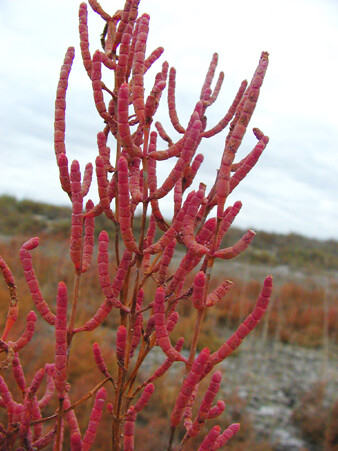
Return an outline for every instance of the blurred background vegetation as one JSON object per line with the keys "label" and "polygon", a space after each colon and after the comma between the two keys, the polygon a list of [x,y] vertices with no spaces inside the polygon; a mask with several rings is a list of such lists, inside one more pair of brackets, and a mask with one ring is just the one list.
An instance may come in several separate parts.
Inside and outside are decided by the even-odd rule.
{"label": "blurred background vegetation", "polygon": [[[306,237],[292,233],[286,235],[255,230],[256,235],[251,245],[237,260],[254,264],[262,264],[270,266],[283,265],[311,270],[338,270],[338,242],[333,240],[323,241]],[[14,197],[3,194],[0,198],[0,235],[11,236],[23,235],[30,236],[41,234],[61,237],[68,237],[70,222],[71,209],[67,207],[62,207],[29,200],[18,200]],[[229,246],[236,242],[246,231],[232,226],[224,239],[223,246]],[[96,235],[103,229],[112,230],[111,222],[102,215],[96,218]],[[136,234],[139,229],[140,222],[136,216],[134,222]]]}

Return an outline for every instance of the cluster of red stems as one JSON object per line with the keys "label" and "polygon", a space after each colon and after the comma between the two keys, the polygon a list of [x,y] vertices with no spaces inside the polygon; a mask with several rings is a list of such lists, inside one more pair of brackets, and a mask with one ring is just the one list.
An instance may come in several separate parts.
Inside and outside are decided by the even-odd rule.
{"label": "cluster of red stems", "polygon": [[[225,208],[227,197],[257,162],[269,140],[259,129],[252,129],[259,142],[243,160],[234,163],[236,152],[240,145],[255,107],[268,63],[268,53],[263,52],[251,82],[243,81],[228,112],[214,127],[207,129],[206,109],[216,101],[225,75],[220,73],[213,89],[211,87],[217,64],[217,54],[213,55],[199,98],[186,127],[179,122],[175,104],[175,69],[164,62],[156,76],[151,92],[145,98],[144,75],[164,51],[160,46],[145,58],[150,17],[146,13],[137,18],[139,0],[126,0],[124,8],[111,16],[94,0],[89,0],[90,7],[106,21],[101,40],[103,49],[91,54],[89,48],[86,3],[81,3],[79,11],[79,32],[83,63],[92,84],[94,101],[98,112],[104,121],[104,129],[97,134],[98,155],[94,161],[100,202],[96,205],[88,199],[84,213],[83,200],[91,185],[93,164],[87,163],[82,177],[78,161],[73,161],[69,169],[65,146],[65,126],[66,92],[75,49],[68,48],[61,71],[55,105],[55,150],[62,188],[69,195],[72,205],[70,257],[74,265],[74,284],[69,308],[66,283],[60,282],[57,289],[56,312],[52,312],[41,293],[32,263],[31,251],[39,245],[39,238],[32,238],[23,244],[20,255],[24,272],[36,309],[45,321],[55,329],[55,358],[38,371],[28,387],[18,354],[29,342],[34,334],[36,315],[32,310],[28,315],[26,330],[16,341],[8,341],[8,335],[18,317],[18,301],[14,277],[4,261],[0,259],[0,268],[10,292],[10,305],[0,347],[7,357],[1,362],[2,369],[11,367],[13,376],[22,394],[21,401],[15,401],[4,379],[0,376],[0,406],[7,411],[8,425],[0,425],[0,449],[10,450],[19,442],[17,450],[39,450],[54,443],[54,450],[63,449],[64,428],[69,427],[71,450],[87,450],[92,448],[104,408],[111,417],[112,429],[112,450],[134,450],[134,433],[137,416],[150,400],[154,389],[153,383],[167,372],[174,362],[182,362],[185,372],[171,415],[167,449],[183,450],[188,441],[199,434],[207,421],[222,414],[226,404],[220,400],[214,403],[221,381],[221,371],[214,372],[200,406],[193,407],[199,384],[216,366],[237,349],[241,342],[258,323],[267,309],[272,287],[272,276],[267,277],[254,309],[231,337],[218,349],[212,352],[207,347],[197,354],[198,337],[206,311],[217,304],[233,285],[227,279],[212,291],[208,288],[215,259],[232,259],[245,250],[254,237],[254,232],[250,230],[233,246],[220,249],[222,240],[241,208],[241,201]],[[94,330],[103,323],[111,312],[120,316],[115,345],[116,371],[109,372],[98,343],[93,344],[93,354],[97,367],[104,377],[100,383],[75,403],[70,402],[67,378],[72,339],[76,334]],[[79,308],[79,281],[91,264],[94,242],[95,217],[101,214],[111,219],[114,241],[116,268],[109,264],[109,237],[106,231],[100,232],[98,247],[98,275],[104,299],[92,318],[82,325],[76,325],[76,315]],[[213,185],[206,195],[206,184],[200,183],[198,189],[188,191],[204,158],[196,150],[203,138],[210,138],[230,124],[219,169]],[[177,308],[180,302],[192,302],[196,312],[196,323],[192,341],[184,346],[183,336],[173,346],[170,335],[179,319]],[[239,430],[239,424],[232,424],[222,432],[219,426],[212,427],[201,439],[199,450],[218,450]],[[174,143],[159,121],[154,123],[156,130],[151,131],[154,116],[167,83],[169,116],[173,127],[182,137]],[[162,349],[165,360],[146,381],[138,381],[138,371],[148,354],[156,346]],[[76,415],[76,406],[95,395],[94,403],[86,432],[81,434]],[[161,215],[159,200],[169,195],[173,190],[174,212],[170,223]],[[159,161],[173,159],[175,164],[164,182],[158,187],[156,168]],[[176,270],[172,271],[170,264],[178,243],[187,249]],[[100,78],[103,65],[114,77],[114,89],[109,89]],[[58,407],[54,415],[44,418],[43,410],[55,396],[58,400]],[[134,215],[137,205],[142,209],[139,237],[135,238]],[[150,280],[158,285],[155,293],[148,300],[144,294],[144,285]],[[113,163],[107,141],[111,134],[116,141],[115,160]],[[113,397],[105,407],[106,393],[104,384],[113,384]],[[182,421],[186,433],[179,440],[175,439],[175,431]],[[199,271],[190,285],[186,278],[199,264]],[[157,150],[157,135],[167,144],[165,150]],[[44,382],[44,393],[40,398],[36,392]],[[208,217],[215,206],[215,217]]]}

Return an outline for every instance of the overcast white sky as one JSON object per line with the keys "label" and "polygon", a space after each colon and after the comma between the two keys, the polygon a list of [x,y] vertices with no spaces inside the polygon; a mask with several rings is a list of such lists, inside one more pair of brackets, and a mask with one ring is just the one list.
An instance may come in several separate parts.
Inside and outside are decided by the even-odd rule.
{"label": "overcast white sky", "polygon": [[[208,125],[214,125],[226,112],[242,80],[251,77],[263,49],[270,52],[270,64],[258,104],[250,126],[261,128],[270,138],[270,142],[258,165],[234,192],[229,201],[242,200],[243,208],[236,221],[237,226],[285,233],[294,232],[313,237],[338,239],[338,97],[336,85],[338,78],[338,2],[334,0],[242,0],[237,2],[220,0],[167,0],[141,0],[140,11],[149,13],[151,18],[148,53],[160,44],[166,49],[161,61],[166,60],[177,69],[177,110],[184,126],[199,95],[202,82],[213,51],[219,52],[218,71],[225,71],[225,82],[218,100],[208,112]],[[67,154],[70,160],[77,158],[82,166],[96,157],[96,135],[102,126],[93,105],[90,83],[81,63],[77,30],[77,13],[79,2],[74,0],[0,0],[0,41],[1,57],[0,80],[0,193],[68,205],[67,195],[60,189],[52,144],[54,99],[59,72],[66,48],[72,44],[76,49],[76,58],[71,76],[67,99]],[[215,139],[203,140],[199,151],[206,156],[198,179],[211,187],[224,145],[225,133]],[[90,10],[89,19],[92,52],[98,47],[103,21]],[[242,158],[255,143],[250,130],[237,157]],[[123,5],[123,1],[105,0],[100,3],[111,13]],[[166,98],[157,118],[166,123]],[[172,201],[160,204],[165,212],[170,211]],[[168,163],[163,163],[163,175],[168,172]],[[171,136],[176,136],[168,125]],[[150,75],[149,86],[154,79]]]}

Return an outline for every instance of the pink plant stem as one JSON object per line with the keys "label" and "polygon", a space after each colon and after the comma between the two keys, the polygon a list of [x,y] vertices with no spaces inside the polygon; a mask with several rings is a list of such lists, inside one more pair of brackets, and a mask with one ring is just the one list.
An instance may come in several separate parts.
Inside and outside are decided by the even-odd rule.
{"label": "pink plant stem", "polygon": [[64,282],[60,282],[58,288],[58,292],[56,300],[56,310],[55,333],[55,386],[59,400],[63,401],[66,387],[67,367],[67,309],[68,301],[67,288]]}
{"label": "pink plant stem", "polygon": [[[194,334],[191,343],[189,356],[188,361],[186,367],[186,373],[188,373],[192,367],[195,358],[200,331],[202,324],[204,316],[205,310],[204,308],[201,308],[197,310],[197,316],[195,325]],[[203,297],[203,301],[199,303],[202,306],[205,302],[205,298]],[[203,282],[205,285],[206,281],[205,278],[204,278]],[[200,279],[198,282],[201,283]],[[203,295],[204,295],[204,289],[203,291]]]}
{"label": "pink plant stem", "polygon": [[109,274],[109,257],[108,253],[109,239],[108,232],[102,231],[99,236],[99,244],[98,261],[98,265],[99,279],[102,291],[106,298],[110,298],[114,296],[113,295]]}
{"label": "pink plant stem", "polygon": [[[155,370],[155,371],[150,378],[146,381],[145,385],[159,378],[165,374],[172,365],[175,362],[169,358],[167,358],[162,365]],[[180,338],[179,338],[174,348],[175,348],[176,351],[180,352],[183,347],[184,342],[184,338],[182,337]]]}
{"label": "pink plant stem", "polygon": [[205,185],[201,184],[200,188],[193,197],[185,215],[183,224],[182,235],[183,241],[187,248],[193,252],[197,256],[201,256],[209,252],[209,249],[205,246],[197,242],[194,232],[195,222],[197,215],[199,206],[200,206],[204,198],[205,189]]}
{"label": "pink plant stem", "polygon": [[101,43],[104,42],[104,46],[103,44],[105,54],[107,58],[114,58],[113,51],[113,41],[116,31],[116,16],[113,20],[108,20],[105,26],[104,31],[105,32],[103,36],[101,36]]}
{"label": "pink plant stem", "polygon": [[166,324],[166,326],[168,334],[170,334],[174,329],[179,319],[179,314],[178,312],[175,312],[171,313]]}
{"label": "pink plant stem", "polygon": [[[34,396],[32,410],[32,420],[34,421],[38,421],[42,419],[42,416],[38,401],[36,397],[37,396]],[[43,432],[43,428],[42,423],[37,423],[33,425],[33,432],[34,430],[33,437],[33,442],[40,438],[41,437]]]}
{"label": "pink plant stem", "polygon": [[224,401],[218,401],[216,405],[209,410],[208,417],[206,418],[210,419],[215,418],[220,415],[222,414],[225,409],[226,405],[225,405]]}
{"label": "pink plant stem", "polygon": [[151,67],[156,60],[160,58],[160,57],[164,51],[164,48],[162,47],[158,47],[145,59],[144,64],[145,72]]}
{"label": "pink plant stem", "polygon": [[[35,394],[40,386],[43,379],[45,375],[45,370],[42,368],[40,368],[35,375],[30,386],[27,391],[23,406],[23,409],[21,414],[20,435],[21,440],[24,441],[28,439],[29,441],[31,440],[30,433],[30,423],[31,419],[36,419],[34,417],[34,403],[37,402]],[[41,419],[41,412],[36,413]],[[37,404],[36,409],[39,411],[39,407]]]}
{"label": "pink plant stem", "polygon": [[132,334],[130,346],[130,353],[129,351],[130,358],[133,356],[134,352],[138,345],[141,339],[142,333],[143,321],[143,317],[142,313],[139,313],[142,309],[144,295],[144,291],[142,287],[137,294],[136,307],[136,318],[132,326]]}
{"label": "pink plant stem", "polygon": [[26,328],[22,335],[20,337],[16,342],[10,342],[8,343],[14,352],[18,352],[19,351],[27,345],[31,340],[34,334],[36,321],[37,318],[35,313],[32,310],[27,316],[27,321]]}
{"label": "pink plant stem", "polygon": [[137,413],[134,410],[134,406],[130,407],[127,413],[125,422],[124,426],[123,443],[123,447],[124,451],[134,451],[135,429],[135,425]]}
{"label": "pink plant stem", "polygon": [[32,263],[32,258],[28,252],[35,248],[39,245],[39,238],[32,238],[22,245],[20,252],[20,257],[24,272],[25,278],[30,290],[35,306],[40,313],[43,318],[48,324],[53,325],[55,321],[55,316],[49,309],[48,305],[44,300],[41,293],[38,282],[36,278]]}
{"label": "pink plant stem", "polygon": [[220,371],[216,371],[213,375],[211,381],[202,401],[197,415],[190,428],[187,432],[187,436],[192,437],[196,436],[201,430],[207,418],[208,420],[210,410],[213,402],[219,390],[222,374]]}
{"label": "pink plant stem", "polygon": [[156,123],[155,121],[155,126],[161,138],[168,143],[169,146],[172,146],[173,144],[172,140],[171,139],[165,131],[162,125],[158,120]]}
{"label": "pink plant stem", "polygon": [[126,24],[125,28],[122,35],[120,46],[120,50],[119,55],[118,62],[115,73],[115,88],[118,89],[122,84],[127,81],[126,77],[128,61],[130,42],[132,37],[131,32],[132,34],[132,28],[130,24]]}
{"label": "pink plant stem", "polygon": [[[101,52],[99,52],[101,63],[106,67],[111,70],[116,70],[116,65],[115,61],[112,61],[105,53]],[[102,89],[103,89],[109,92],[107,87],[105,86],[103,82],[101,82]],[[113,115],[111,114],[110,107],[112,105],[109,105],[108,108],[108,112],[112,117]]]}
{"label": "pink plant stem", "polygon": [[118,189],[119,211],[119,218],[121,234],[125,245],[129,250],[134,252],[139,253],[135,239],[132,232],[131,225],[130,202],[129,196],[128,165],[127,161],[122,155],[118,161],[117,170],[118,168]]}
{"label": "pink plant stem", "polygon": [[0,270],[9,289],[10,302],[8,311],[5,325],[1,340],[6,341],[9,333],[16,321],[18,316],[18,312],[19,308],[18,301],[17,291],[14,278],[9,268],[0,255]]}
{"label": "pink plant stem", "polygon": [[215,71],[217,66],[218,58],[218,54],[214,53],[208,69],[204,83],[201,90],[200,99],[202,100],[204,96],[206,91],[209,90],[214,77]]}
{"label": "pink plant stem", "polygon": [[104,160],[101,156],[97,156],[95,161],[96,165],[96,173],[98,185],[98,189],[100,200],[100,204],[104,212],[108,219],[110,219],[114,222],[116,222],[115,217],[110,207],[111,200],[108,194],[108,185],[109,185],[107,177],[107,173]]}
{"label": "pink plant stem", "polygon": [[183,192],[182,187],[182,180],[178,180],[175,185],[174,190],[174,217],[176,216],[181,208],[182,204],[182,196]]}
{"label": "pink plant stem", "polygon": [[[176,271],[171,282],[168,286],[166,290],[166,294],[174,290],[177,285],[185,280],[187,275],[197,266],[201,259],[201,257],[196,254],[193,249],[188,249],[186,253],[182,259],[179,266]],[[196,242],[199,244],[203,244],[208,242],[213,235],[215,230],[215,219],[211,218],[206,222],[201,230],[196,237]],[[201,269],[205,272],[205,270]]]}
{"label": "pink plant stem", "polygon": [[230,425],[223,433],[218,436],[212,448],[211,447],[212,451],[215,451],[219,449],[225,445],[229,440],[231,438],[238,432],[240,428],[240,424],[239,423],[235,423],[231,425]]}
{"label": "pink plant stem", "polygon": [[8,423],[12,423],[12,418],[14,414],[16,404],[13,399],[12,395],[5,381],[1,375],[0,377],[0,389],[1,399],[4,407],[6,408],[7,412],[8,419]]}
{"label": "pink plant stem", "polygon": [[97,391],[95,399],[94,404],[90,417],[88,427],[83,438],[82,447],[82,451],[87,451],[90,449],[94,442],[97,432],[101,418],[105,400],[106,398],[106,391],[104,386]]}
{"label": "pink plant stem", "polygon": [[146,406],[150,399],[154,391],[154,386],[152,383],[148,383],[145,387],[139,399],[135,405],[133,406],[134,408],[134,412],[137,413],[139,412]]}
{"label": "pink plant stem", "polygon": [[206,306],[208,307],[212,307],[212,306],[217,304],[228,292],[233,286],[234,285],[232,281],[226,280],[225,280],[207,296],[206,301]]}
{"label": "pink plant stem", "polygon": [[110,378],[112,377],[110,373],[109,373],[105,363],[104,360],[101,350],[98,344],[99,343],[94,342],[92,349],[93,348],[94,359],[97,366],[101,373],[106,377]]}
{"label": "pink plant stem", "polygon": [[119,89],[118,96],[118,104],[117,102],[118,110],[118,129],[122,142],[124,148],[129,155],[133,156],[138,153],[138,150],[135,151],[137,148],[134,143],[132,138],[129,123],[129,87],[128,83],[122,83]]}
{"label": "pink plant stem", "polygon": [[185,139],[184,146],[181,155],[169,175],[160,188],[158,188],[154,194],[155,198],[159,199],[167,195],[170,190],[174,187],[176,183],[182,176],[183,172],[186,167],[190,162],[196,149],[200,133],[201,127],[202,126],[201,121],[197,120],[193,123],[191,128],[187,131],[187,135]]}
{"label": "pink plant stem", "polygon": [[110,172],[114,170],[115,169],[111,166],[110,159],[110,149],[107,145],[107,138],[104,132],[99,132],[97,135],[97,142],[99,153],[99,155],[103,158],[106,171]]}
{"label": "pink plant stem", "polygon": [[[153,214],[151,214],[149,221],[149,223],[146,237],[144,241],[144,248],[149,248],[152,244],[155,236],[156,228],[156,223]],[[144,272],[147,272],[150,266],[150,253],[143,255],[143,259],[142,264],[143,264]]]}
{"label": "pink plant stem", "polygon": [[205,437],[203,441],[198,449],[198,451],[210,451],[214,449],[214,445],[216,441],[220,434],[221,429],[220,426],[216,425],[211,429]]}
{"label": "pink plant stem", "polygon": [[206,278],[205,273],[201,272],[200,272],[195,276],[193,286],[193,293],[192,302],[194,307],[198,310],[204,310],[205,308],[205,296]]}
{"label": "pink plant stem", "polygon": [[130,24],[134,27],[135,23],[138,13],[138,8],[140,1],[141,0],[132,0],[131,8],[128,19]]}
{"label": "pink plant stem", "polygon": [[55,365],[53,364],[46,364],[45,367],[45,372],[47,376],[47,382],[46,389],[44,394],[39,401],[39,405],[40,409],[42,409],[48,405],[52,398],[54,394],[55,390]]}
{"label": "pink plant stem", "polygon": [[[120,21],[113,39],[112,46],[112,54],[114,51],[115,53],[118,46],[121,42],[122,41],[125,30],[128,25],[128,21],[130,14],[131,7],[133,2],[132,0],[127,0],[125,3],[124,9],[120,12],[121,18],[120,16]],[[128,33],[132,33],[132,25],[130,22],[130,32],[128,29]]]}
{"label": "pink plant stem", "polygon": [[145,70],[144,59],[145,61],[145,53],[147,38],[149,30],[149,17],[147,14],[143,14],[140,18],[139,21],[137,39],[135,45],[135,52],[132,71],[133,75],[132,80],[132,99],[135,111],[139,121],[142,125],[145,121],[144,108],[144,82],[143,78]]}
{"label": "pink plant stem", "polygon": [[50,325],[54,325],[55,321],[55,316],[50,310],[47,304],[44,300],[41,293],[35,274],[32,264],[32,259],[30,255],[29,251],[35,248],[39,245],[39,238],[32,238],[22,245],[20,252],[20,257],[21,261],[24,271],[25,278],[30,290],[35,306],[41,315]]}
{"label": "pink plant stem", "polygon": [[[191,427],[192,421],[192,408],[195,402],[196,397],[198,390],[199,385],[197,384],[194,389],[189,401],[184,411],[183,418],[183,424],[185,429],[187,430]],[[182,448],[182,441],[177,449],[179,449],[178,450]]]}
{"label": "pink plant stem", "polygon": [[15,287],[15,281],[12,273],[7,265],[1,256],[0,257],[0,270],[3,276],[5,281],[9,288],[14,287]]}
{"label": "pink plant stem", "polygon": [[35,395],[41,383],[45,373],[43,368],[36,373],[30,386],[26,394],[21,415],[19,434],[21,443],[26,449],[32,449],[31,446],[32,440],[30,428],[30,422],[33,415],[33,406],[36,399]]}
{"label": "pink plant stem", "polygon": [[111,17],[110,15],[105,12],[97,0],[88,0],[88,2],[93,10],[94,11],[99,15],[100,15],[103,20],[105,21],[109,21]]}
{"label": "pink plant stem", "polygon": [[14,378],[19,388],[23,395],[24,396],[26,389],[26,383],[24,374],[18,354],[19,353],[16,353],[12,362],[12,369]]}
{"label": "pink plant stem", "polygon": [[[219,133],[226,128],[230,121],[233,117],[247,87],[247,82],[245,79],[241,84],[239,89],[236,95],[234,100],[225,116],[213,127],[207,131],[204,131],[201,136],[205,138],[209,138]],[[211,102],[211,98],[209,102]]]}
{"label": "pink plant stem", "polygon": [[221,243],[223,237],[225,236],[232,224],[239,212],[242,207],[242,203],[240,201],[236,201],[232,207],[228,207],[225,211],[223,215],[223,219],[221,224],[217,241],[216,246],[217,250],[218,249]]}
{"label": "pink plant stem", "polygon": [[204,348],[194,362],[184,381],[183,382],[174,407],[173,411],[171,415],[171,425],[172,429],[175,429],[181,421],[184,411],[184,410],[188,403],[195,387],[199,382],[205,366],[208,361],[210,352],[208,348]]}
{"label": "pink plant stem", "polygon": [[227,248],[216,251],[212,256],[215,258],[227,259],[231,259],[236,257],[246,249],[249,245],[253,239],[255,235],[255,231],[249,230],[239,241],[232,246]]}
{"label": "pink plant stem", "polygon": [[101,215],[103,212],[104,211],[103,208],[99,202],[97,205],[93,207],[90,211],[86,212],[83,217],[85,218],[83,219],[90,218],[94,218]]}
{"label": "pink plant stem", "polygon": [[134,158],[133,161],[130,166],[130,174],[129,185],[132,202],[136,205],[142,201],[143,197],[143,195],[140,189],[140,165],[141,159],[139,158]]}
{"label": "pink plant stem", "polygon": [[[152,214],[160,230],[165,231],[167,230],[166,222],[165,221],[160,210],[158,200],[155,198],[153,196],[156,191],[157,187],[156,163],[156,160],[150,159],[148,163],[148,185],[151,201]],[[152,132],[150,135],[150,144],[149,149],[151,149],[156,141],[156,133]]]}
{"label": "pink plant stem", "polygon": [[74,47],[69,47],[66,53],[63,65],[62,65],[57,91],[55,105],[54,137],[54,145],[56,157],[60,170],[60,179],[62,188],[67,194],[71,195],[69,175],[68,170],[65,165],[65,160],[59,160],[60,153],[66,155],[65,140],[65,120],[66,98],[66,93],[68,85],[68,80],[75,53]]}
{"label": "pink plant stem", "polygon": [[[153,313],[148,320],[143,336],[144,340],[148,342],[149,340],[150,335],[154,329],[155,325],[155,317]],[[154,304],[155,303],[152,303],[152,308]]]}
{"label": "pink plant stem", "polygon": [[140,3],[140,0],[132,0],[131,2],[131,6],[129,15],[128,20],[132,27],[136,28],[136,23],[138,22],[135,23],[138,13],[138,7]]}
{"label": "pink plant stem", "polygon": [[230,192],[232,192],[234,188],[238,185],[251,170],[254,167],[265,148],[269,141],[269,139],[267,136],[263,136],[254,148],[234,173],[230,180]]}
{"label": "pink plant stem", "polygon": [[127,339],[127,331],[125,326],[121,325],[117,330],[116,343],[116,355],[118,363],[123,366],[124,364],[125,355]]}
{"label": "pink plant stem", "polygon": [[87,163],[87,164],[85,167],[84,175],[83,179],[82,188],[82,196],[84,197],[88,194],[92,180],[93,167],[91,163]]}
{"label": "pink plant stem", "polygon": [[191,186],[196,174],[200,167],[204,159],[203,155],[201,154],[197,154],[192,162],[187,175],[183,180],[183,185],[184,191]]}
{"label": "pink plant stem", "polygon": [[107,110],[104,100],[102,89],[101,72],[101,63],[102,59],[101,52],[97,51],[93,54],[92,65],[92,71],[91,75],[93,91],[94,100],[96,108],[101,117],[109,124],[112,122],[112,118],[110,114]]}
{"label": "pink plant stem", "polygon": [[242,323],[237,330],[217,351],[210,355],[210,358],[207,367],[207,373],[218,363],[222,361],[238,348],[243,339],[256,327],[266,310],[271,296],[272,288],[272,276],[269,276],[265,279],[263,288],[253,311]]}
{"label": "pink plant stem", "polygon": [[203,225],[203,226],[196,236],[196,241],[200,244],[205,244],[209,246],[209,244],[212,240],[214,236],[216,229],[217,222],[216,218],[209,218]]}
{"label": "pink plant stem", "polygon": [[268,62],[268,52],[263,52],[261,56],[260,61],[253,78],[248,88],[247,94],[243,98],[243,102],[239,105],[238,120],[234,119],[234,126],[227,138],[216,185],[217,199],[217,216],[220,217],[223,211],[225,201],[230,191],[230,173],[232,164],[238,148],[241,143],[247,127],[256,105],[258,98],[261,85],[262,85]]}
{"label": "pink plant stem", "polygon": [[154,391],[154,384],[150,383],[146,385],[140,398],[135,405],[130,407],[127,412],[126,419],[124,427],[124,451],[133,450],[134,448],[135,423],[137,414],[146,406],[148,402]]}
{"label": "pink plant stem", "polygon": [[214,89],[208,101],[207,102],[207,106],[209,106],[211,105],[216,101],[222,86],[224,79],[224,72],[220,72]]}
{"label": "pink plant stem", "polygon": [[165,326],[165,293],[163,288],[160,287],[156,290],[155,299],[154,311],[155,321],[156,339],[158,344],[166,355],[173,361],[181,361],[186,362],[186,360],[171,344],[168,332]]}
{"label": "pink plant stem", "polygon": [[[123,288],[127,275],[130,266],[132,262],[132,252],[127,249],[124,252],[117,271],[112,283],[112,290],[113,296],[117,297]],[[128,309],[123,305],[122,304],[122,309],[128,313],[129,313],[129,309]]]}
{"label": "pink plant stem", "polygon": [[64,420],[61,420],[61,424],[59,428],[60,430],[60,437],[58,440],[58,421],[56,424],[56,431],[55,438],[53,446],[53,451],[62,451],[62,445],[64,437]]}
{"label": "pink plant stem", "polygon": [[56,429],[57,431],[56,424],[49,432],[35,441],[32,444],[35,449],[38,450],[42,449],[48,446],[54,439],[56,434]]}
{"label": "pink plant stem", "polygon": [[183,226],[183,222],[186,212],[195,193],[193,190],[187,197],[181,209],[177,215],[174,219],[172,224],[156,243],[152,244],[149,248],[144,249],[144,253],[156,254],[156,253],[160,252],[165,249],[181,230]]}
{"label": "pink plant stem", "polygon": [[114,174],[111,179],[107,188],[107,190],[108,196],[110,201],[116,198],[117,192],[117,179]]}
{"label": "pink plant stem", "polygon": [[126,75],[126,79],[128,80],[130,76],[132,69],[133,64],[135,55],[135,48],[138,35],[139,31],[139,19],[137,19],[133,30],[132,36],[132,40],[130,46],[128,58],[127,68]]}
{"label": "pink plant stem", "polygon": [[159,286],[164,284],[166,279],[169,266],[174,254],[176,243],[176,239],[173,239],[171,242],[165,249],[160,262],[159,273],[158,278],[158,282]]}
{"label": "pink plant stem", "polygon": [[65,412],[64,416],[69,426],[70,432],[70,439],[71,451],[82,451],[82,443],[81,434],[77,419],[74,410],[69,408],[71,405],[67,392],[64,397],[63,406]]}
{"label": "pink plant stem", "polygon": [[59,176],[61,184],[61,185],[66,193],[71,197],[70,179],[68,167],[68,161],[67,157],[65,153],[60,153],[57,157],[57,164],[59,168]]}
{"label": "pink plant stem", "polygon": [[169,74],[168,97],[168,102],[169,116],[172,124],[175,129],[178,133],[180,133],[184,134],[186,130],[182,126],[179,121],[177,114],[176,107],[175,95],[176,77],[176,71],[174,67],[173,66],[170,70]]}
{"label": "pink plant stem", "polygon": [[70,252],[70,256],[75,268],[76,273],[80,273],[82,269],[82,245],[83,223],[83,216],[82,212],[83,206],[83,200],[81,182],[81,176],[79,164],[75,159],[71,166],[71,181],[72,203],[72,222],[71,229]]}
{"label": "pink plant stem", "polygon": [[61,425],[63,413],[67,373],[67,312],[68,298],[66,285],[61,281],[58,286],[57,303],[57,309],[55,325],[55,385],[59,403],[58,422],[58,426],[56,440],[57,449],[60,445],[61,431]]}
{"label": "pink plant stem", "polygon": [[[85,217],[84,222],[84,228],[85,232],[84,237],[84,243],[82,259],[82,273],[86,272],[90,266],[92,257],[94,245],[94,237],[95,223],[94,218]],[[94,203],[89,199],[86,204],[86,212],[91,211],[94,207]]]}
{"label": "pink plant stem", "polygon": [[91,78],[92,66],[91,53],[90,55],[89,44],[88,27],[87,18],[88,14],[87,13],[87,6],[84,2],[80,4],[79,11],[79,25],[80,43],[82,59],[84,67],[90,79]]}
{"label": "pink plant stem", "polygon": [[186,134],[178,141],[174,144],[167,135],[163,135],[163,131],[159,124],[160,123],[156,123],[156,127],[159,133],[160,137],[168,142],[170,146],[167,150],[159,150],[153,149],[149,151],[149,156],[154,159],[160,161],[169,159],[173,157],[178,157],[181,155],[184,145],[186,137]]}
{"label": "pink plant stem", "polygon": [[[160,85],[162,81],[166,83],[168,74],[169,67],[169,63],[166,61],[164,61],[162,65],[162,70],[156,74],[154,87],[156,85]],[[165,88],[166,85],[163,85],[164,87],[162,90]],[[158,104],[156,107],[156,111],[158,106]],[[160,98],[160,96],[158,99],[159,102]]]}
{"label": "pink plant stem", "polygon": [[129,309],[122,304],[117,297],[121,291],[129,266],[132,257],[132,253],[126,249],[124,253],[111,287],[108,272],[108,236],[106,232],[102,231],[99,237],[99,253],[98,257],[99,277],[102,290],[106,297],[92,318],[87,321],[83,326],[77,328],[72,332],[76,333],[84,331],[91,331],[98,327],[105,319],[112,309],[113,307],[122,309],[124,311],[129,313]]}
{"label": "pink plant stem", "polygon": [[[124,8],[121,15],[121,19],[116,33],[114,39],[112,50],[115,51],[118,45],[121,41],[124,31],[128,23],[131,27],[133,29],[138,12],[138,6],[141,0],[127,0]],[[130,63],[133,59],[135,47],[135,41],[133,44],[133,53],[132,57],[128,58],[128,74],[127,78],[129,77],[130,71]]]}
{"label": "pink plant stem", "polygon": [[[166,82],[160,78],[157,82],[156,80],[154,86],[152,89],[148,97],[147,98],[145,106],[145,120],[147,124],[152,122],[153,119],[152,119],[156,112],[159,105],[160,100],[162,93],[166,86]],[[161,76],[162,74],[161,72],[157,75]]]}

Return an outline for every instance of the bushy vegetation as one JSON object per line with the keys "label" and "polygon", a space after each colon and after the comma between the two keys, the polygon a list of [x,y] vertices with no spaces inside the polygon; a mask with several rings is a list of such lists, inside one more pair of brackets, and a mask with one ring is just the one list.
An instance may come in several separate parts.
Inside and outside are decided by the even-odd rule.
{"label": "bushy vegetation", "polygon": [[[338,266],[338,242],[333,240],[321,240],[308,238],[294,233],[286,234],[273,233],[262,231],[256,231],[256,235],[251,245],[246,252],[237,257],[238,261],[270,266],[285,265],[302,270],[317,271],[336,270]],[[59,206],[28,200],[17,200],[14,196],[2,195],[0,199],[0,210],[2,214],[0,218],[0,234],[10,236],[22,235],[29,236],[35,234],[60,235],[60,237],[67,237],[69,232],[71,208]],[[243,236],[244,231],[233,226],[228,232],[223,241],[223,246],[230,246]],[[111,226],[110,222],[106,217],[101,215],[96,220],[96,228],[95,232],[97,237],[101,230],[109,230]],[[139,235],[141,218],[135,216],[134,220],[136,237]]]}

